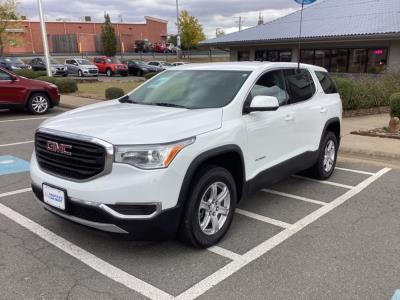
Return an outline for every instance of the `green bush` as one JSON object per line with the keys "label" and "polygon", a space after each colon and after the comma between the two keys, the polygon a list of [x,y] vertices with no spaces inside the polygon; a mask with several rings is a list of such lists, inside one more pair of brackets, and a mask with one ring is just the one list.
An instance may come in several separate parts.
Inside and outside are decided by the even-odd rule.
{"label": "green bush", "polygon": [[73,93],[78,91],[78,86],[75,80],[74,80],[70,78],[57,78],[55,84],[58,86],[60,93],[66,94],[69,93]]}
{"label": "green bush", "polygon": [[384,106],[389,106],[389,102],[390,97],[393,93],[400,92],[400,75],[392,74],[380,75],[382,76],[372,77],[367,75],[363,75],[352,78],[350,77],[335,77],[334,80],[336,84],[343,101],[343,106],[344,110],[351,110]]}
{"label": "green bush", "polygon": [[155,76],[156,75],[158,74],[155,72],[150,72],[148,73],[147,73],[144,75],[145,79],[149,79]]}
{"label": "green bush", "polygon": [[106,89],[105,94],[106,99],[109,100],[120,98],[125,95],[124,89],[113,87]]}
{"label": "green bush", "polygon": [[34,79],[47,82],[54,84],[56,84],[57,78],[53,77],[46,76],[42,76]]}
{"label": "green bush", "polygon": [[400,118],[400,93],[394,93],[396,94],[392,94],[390,98],[390,105],[391,115],[392,117],[396,117]]}
{"label": "green bush", "polygon": [[22,69],[20,70],[15,70],[14,72],[16,75],[25,77],[31,79],[35,79],[39,77],[42,77],[47,75],[46,71],[35,71],[27,69]]}

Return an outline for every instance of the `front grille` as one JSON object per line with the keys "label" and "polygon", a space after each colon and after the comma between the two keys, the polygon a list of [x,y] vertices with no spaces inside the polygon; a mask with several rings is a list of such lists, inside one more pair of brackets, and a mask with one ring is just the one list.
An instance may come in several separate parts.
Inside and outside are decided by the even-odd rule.
{"label": "front grille", "polygon": [[[100,174],[105,169],[106,151],[102,146],[88,142],[53,135],[41,132],[37,132],[35,136],[35,147],[37,160],[40,168],[53,174],[63,177],[78,180],[85,180]],[[68,151],[70,155],[64,153],[50,151],[48,148],[48,142],[58,143],[56,145],[68,145]]]}
{"label": "front grille", "polygon": [[144,216],[153,214],[157,209],[156,205],[127,205],[118,204],[114,205],[106,205],[115,211],[121,214],[126,215],[139,215]]}
{"label": "front grille", "polygon": [[96,70],[89,70],[89,73],[93,74],[97,74],[99,72]]}

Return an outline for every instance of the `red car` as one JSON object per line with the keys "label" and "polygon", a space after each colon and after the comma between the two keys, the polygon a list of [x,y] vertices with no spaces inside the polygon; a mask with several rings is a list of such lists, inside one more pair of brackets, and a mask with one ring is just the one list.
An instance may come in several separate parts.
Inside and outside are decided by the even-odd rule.
{"label": "red car", "polygon": [[124,64],[122,64],[120,60],[117,58],[107,57],[104,56],[100,57],[95,57],[94,59],[94,63],[98,68],[100,74],[105,74],[109,77],[116,75],[128,76],[128,67]]}
{"label": "red car", "polygon": [[60,96],[58,88],[53,84],[42,81],[28,79],[24,77],[16,75],[0,67],[0,109],[27,109],[33,114],[39,115],[44,114],[51,108],[58,105],[60,100]]}

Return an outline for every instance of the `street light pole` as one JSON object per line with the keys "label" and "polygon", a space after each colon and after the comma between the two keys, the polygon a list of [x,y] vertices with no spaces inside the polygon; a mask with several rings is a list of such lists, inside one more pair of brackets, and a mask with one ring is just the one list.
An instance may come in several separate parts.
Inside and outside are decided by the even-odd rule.
{"label": "street light pole", "polygon": [[178,0],[176,0],[176,9],[177,25],[177,47],[180,48],[181,48],[181,42],[180,33],[179,16],[179,7]]}
{"label": "street light pole", "polygon": [[48,45],[47,34],[44,16],[42,5],[42,0],[37,0],[41,29],[43,43],[43,47],[45,59],[47,75],[52,76],[51,66],[50,61],[49,49]]}

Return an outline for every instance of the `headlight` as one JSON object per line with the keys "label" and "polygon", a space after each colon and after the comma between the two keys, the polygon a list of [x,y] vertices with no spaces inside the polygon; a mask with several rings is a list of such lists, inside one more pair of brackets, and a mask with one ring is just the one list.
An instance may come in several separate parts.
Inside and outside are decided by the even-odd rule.
{"label": "headlight", "polygon": [[11,66],[11,69],[14,70],[19,70],[20,68],[15,66]]}
{"label": "headlight", "polygon": [[55,67],[51,67],[51,72],[55,73],[56,72],[56,68]]}
{"label": "headlight", "polygon": [[129,164],[138,168],[145,169],[156,169],[167,168],[181,150],[195,142],[195,137],[174,143],[155,145],[127,146],[116,146],[115,162]]}

